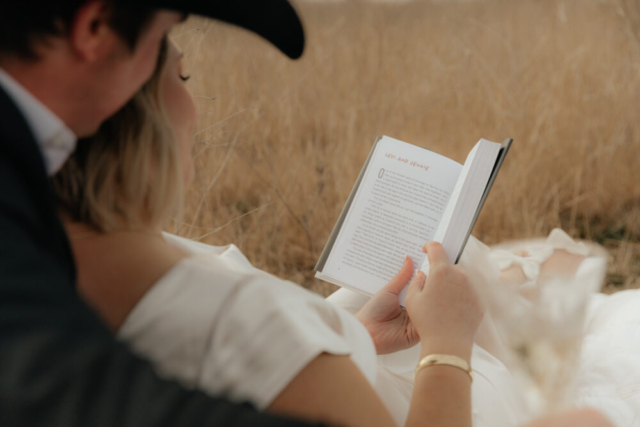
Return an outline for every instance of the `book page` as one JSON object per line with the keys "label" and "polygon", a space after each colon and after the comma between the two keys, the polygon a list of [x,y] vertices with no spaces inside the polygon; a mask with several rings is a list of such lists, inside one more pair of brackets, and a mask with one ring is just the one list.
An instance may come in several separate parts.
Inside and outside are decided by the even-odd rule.
{"label": "book page", "polygon": [[[488,183],[500,152],[500,144],[481,139],[468,155],[450,199],[434,236],[433,240],[442,243],[445,250],[451,262],[455,263],[470,232],[478,211],[478,207]],[[420,268],[427,276],[429,272],[429,260],[425,258]]]}
{"label": "book page", "polygon": [[378,143],[353,202],[323,270],[322,274],[363,292],[373,294],[388,282],[401,268],[405,255],[409,255],[417,268],[425,257],[421,247],[433,237],[462,167],[457,162],[422,148],[385,136]]}
{"label": "book page", "polygon": [[[467,179],[478,150],[478,144],[476,144],[468,155],[464,163],[456,184],[451,194],[450,202],[447,206],[442,216],[441,220],[434,236],[433,235],[433,240],[442,243],[452,219],[453,214],[462,193],[462,189]],[[428,274],[428,260],[426,260],[425,264],[421,266],[421,270]],[[452,256],[448,253],[450,257]]]}

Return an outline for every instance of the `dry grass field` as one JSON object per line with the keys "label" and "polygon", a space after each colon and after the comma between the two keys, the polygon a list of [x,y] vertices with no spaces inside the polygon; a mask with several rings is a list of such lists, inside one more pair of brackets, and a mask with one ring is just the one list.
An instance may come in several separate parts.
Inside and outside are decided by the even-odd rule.
{"label": "dry grass field", "polygon": [[513,136],[515,143],[473,233],[486,243],[542,235],[559,226],[574,236],[604,244],[611,256],[606,291],[640,286],[640,38],[640,20],[635,19],[633,4],[618,1],[572,0],[491,0],[476,2],[414,2],[393,5],[358,1],[297,3],[308,33],[308,48],[301,61],[291,62],[256,36],[226,25],[192,18],[172,34],[186,54],[186,72],[192,75],[189,85],[201,110],[195,148],[196,180],[188,195],[185,214],[170,230],[215,245],[235,243],[255,265],[327,296],[335,287],[313,279],[313,268],[376,136],[384,134],[426,147],[461,162],[476,141],[482,137],[496,141]]}

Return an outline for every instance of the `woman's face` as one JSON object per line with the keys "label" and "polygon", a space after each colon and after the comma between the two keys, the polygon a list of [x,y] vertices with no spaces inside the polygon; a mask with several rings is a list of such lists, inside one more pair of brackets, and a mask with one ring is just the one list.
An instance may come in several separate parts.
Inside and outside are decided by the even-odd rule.
{"label": "woman's face", "polygon": [[182,63],[182,54],[173,42],[168,42],[167,62],[161,78],[160,87],[165,110],[176,134],[184,177],[186,187],[192,180],[194,174],[191,153],[197,117],[197,113],[193,98],[185,84],[188,77],[183,74]]}

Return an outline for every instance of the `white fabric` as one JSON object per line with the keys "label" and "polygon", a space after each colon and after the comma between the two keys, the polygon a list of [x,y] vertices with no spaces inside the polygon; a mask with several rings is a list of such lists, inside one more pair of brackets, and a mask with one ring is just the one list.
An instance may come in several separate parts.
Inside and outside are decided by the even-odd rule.
{"label": "white fabric", "polygon": [[502,270],[517,265],[521,267],[526,277],[530,281],[535,281],[540,273],[540,266],[545,261],[553,254],[556,249],[561,249],[575,255],[586,256],[589,251],[587,246],[581,242],[576,242],[562,231],[558,229],[554,229],[550,234],[546,241],[541,243],[528,245],[524,254],[517,254],[512,251],[501,249],[495,249],[490,252],[489,257]]}
{"label": "white fabric", "polygon": [[597,294],[592,297],[590,310],[585,327],[585,334],[577,379],[575,404],[579,406],[589,406],[598,408],[620,427],[640,427],[640,290],[625,290],[612,295]]}
{"label": "white fabric", "polygon": [[[166,234],[165,238],[171,243],[193,252],[194,256],[181,262],[159,281],[139,303],[121,328],[119,335],[139,352],[154,361],[163,373],[180,379],[188,385],[214,393],[225,393],[236,399],[247,399],[264,409],[308,362],[323,351],[335,354],[349,354],[371,383],[399,425],[405,422],[413,389],[413,374],[420,352],[419,346],[389,355],[378,356],[367,332],[350,313],[355,313],[369,298],[342,288],[325,300],[293,284],[274,277],[254,268],[235,246],[214,247]],[[574,404],[578,407],[590,406],[600,409],[619,427],[640,427],[640,291],[626,291],[610,296],[594,294],[590,303]],[[475,344],[471,362],[476,375],[472,387],[473,423],[475,427],[516,427],[524,422],[523,402],[519,386],[493,349]],[[484,320],[477,336],[500,347],[489,317]]]}
{"label": "white fabric", "polygon": [[375,347],[365,328],[351,314],[328,303],[322,298],[290,282],[283,281],[253,267],[235,246],[216,248],[196,244],[168,235],[169,241],[196,252],[173,267],[141,300],[127,318],[118,335],[137,351],[153,360],[163,374],[181,379],[185,384],[216,394],[225,394],[234,399],[251,401],[263,410],[309,362],[323,352],[339,355],[349,355],[371,383],[375,382],[376,372]]}
{"label": "white fabric", "polygon": [[76,146],[77,138],[73,132],[58,117],[4,70],[0,67],[0,85],[12,99],[24,117],[31,129],[43,155],[48,174],[53,175],[59,170],[74,150]]}

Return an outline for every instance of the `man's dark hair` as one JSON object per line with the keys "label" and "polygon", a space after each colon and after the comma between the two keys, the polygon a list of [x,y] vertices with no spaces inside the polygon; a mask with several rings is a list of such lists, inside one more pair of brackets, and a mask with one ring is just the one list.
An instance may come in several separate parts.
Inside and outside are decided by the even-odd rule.
{"label": "man's dark hair", "polygon": [[[0,55],[11,54],[27,59],[38,59],[33,45],[39,42],[46,42],[47,38],[53,36],[63,36],[68,32],[78,11],[88,0],[3,0],[0,9]],[[140,36],[150,23],[157,9],[131,5],[125,0],[107,1],[111,8],[110,26],[126,43],[130,49],[134,49]]]}

